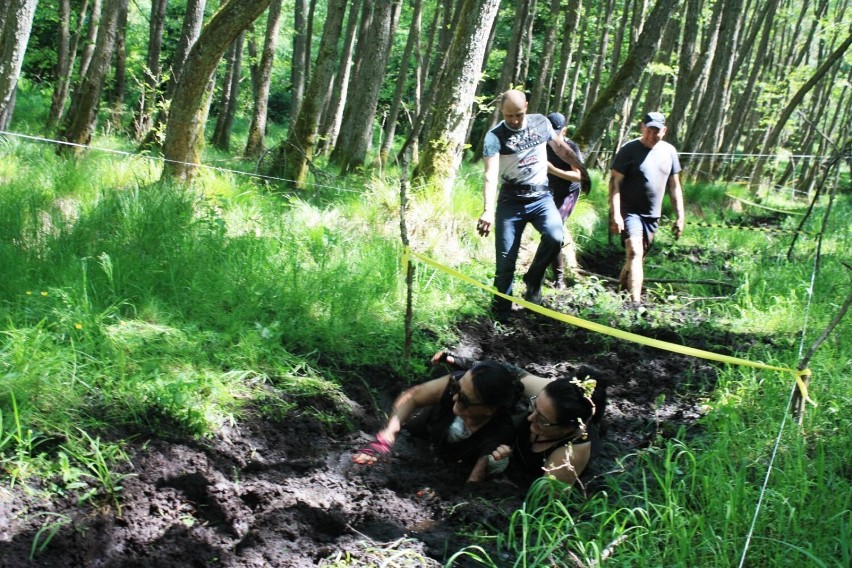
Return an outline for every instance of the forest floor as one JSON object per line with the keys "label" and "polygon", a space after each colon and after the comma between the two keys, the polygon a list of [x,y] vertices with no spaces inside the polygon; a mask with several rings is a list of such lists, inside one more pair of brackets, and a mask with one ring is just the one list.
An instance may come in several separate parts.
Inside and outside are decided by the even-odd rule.
{"label": "forest floor", "polygon": [[[443,565],[453,553],[471,543],[470,532],[483,526],[492,534],[505,532],[511,513],[523,503],[527,488],[506,477],[475,485],[464,485],[465,472],[434,462],[424,442],[402,434],[389,461],[369,467],[352,464],[351,453],[372,438],[384,415],[396,394],[410,383],[404,378],[364,369],[359,386],[347,392],[358,422],[356,433],[334,432],[308,413],[293,413],[281,421],[249,420],[227,426],[213,439],[138,440],[127,444],[132,463],[122,484],[120,510],[79,505],[73,497],[45,499],[45,488],[20,484],[0,489],[0,566],[7,568],[34,566],[67,567],[207,567],[406,566]],[[573,376],[582,365],[608,384],[607,430],[575,496],[578,500],[630,466],[631,454],[685,428],[688,436],[697,436],[702,404],[716,380],[716,370],[705,361],[601,336],[520,309],[505,326],[484,318],[460,323],[457,345],[446,346],[461,355],[510,361],[541,377]],[[633,331],[671,341],[690,342],[676,333],[678,322],[696,323],[697,314],[659,302],[650,311],[625,314],[638,325]],[[545,305],[568,314],[578,299],[572,290],[545,295]],[[743,338],[717,337],[717,344],[732,345]],[[366,383],[382,397],[374,402]],[[493,559],[501,558],[500,551],[490,551]],[[648,320],[661,317],[659,326]]]}

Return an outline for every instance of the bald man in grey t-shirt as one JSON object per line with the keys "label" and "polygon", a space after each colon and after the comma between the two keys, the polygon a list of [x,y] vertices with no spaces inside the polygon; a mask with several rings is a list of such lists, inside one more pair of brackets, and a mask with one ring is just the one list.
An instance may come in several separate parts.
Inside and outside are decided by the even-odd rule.
{"label": "bald man in grey t-shirt", "polygon": [[658,112],[651,112],[644,117],[641,126],[642,136],[627,143],[619,149],[611,167],[610,190],[610,231],[620,234],[626,250],[626,260],[620,275],[620,288],[629,290],[634,306],[641,305],[641,294],[644,277],[643,264],[645,254],[653,242],[660,218],[664,193],[668,190],[677,218],[673,227],[675,239],[679,239],[684,227],[684,208],[682,190],[679,179],[681,168],[676,149],[670,144],[662,140],[666,132],[664,116]]}
{"label": "bald man in grey t-shirt", "polygon": [[[494,228],[496,260],[494,284],[496,290],[507,297],[512,295],[514,275],[523,232],[527,224],[532,224],[542,236],[534,257],[523,279],[526,284],[525,300],[534,304],[542,303],[541,289],[546,269],[560,251],[563,237],[563,223],[550,193],[547,175],[547,145],[572,167],[571,181],[577,181],[587,191],[591,183],[587,171],[568,144],[554,132],[548,118],[539,114],[527,114],[528,104],[525,93],[517,90],[509,90],[502,94],[500,109],[504,119],[486,134],[483,151],[484,177],[484,210],[477,222],[477,231],[484,237]],[[511,313],[512,300],[495,295],[492,305],[493,316],[499,321],[505,321]]]}

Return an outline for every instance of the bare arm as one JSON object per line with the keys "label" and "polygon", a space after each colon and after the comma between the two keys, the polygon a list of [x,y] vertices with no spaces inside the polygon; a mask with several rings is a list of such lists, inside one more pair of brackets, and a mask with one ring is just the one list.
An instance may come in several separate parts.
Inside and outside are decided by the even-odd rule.
{"label": "bare arm", "polygon": [[537,396],[547,385],[555,379],[551,378],[545,378],[530,374],[527,374],[520,379],[524,387],[524,395],[527,397]]}
{"label": "bare arm", "polygon": [[611,170],[609,185],[610,219],[610,233],[620,234],[624,229],[624,223],[620,209],[620,193],[624,178],[624,175],[615,170]]}
{"label": "bare arm", "polygon": [[579,182],[581,185],[581,189],[584,194],[588,194],[591,189],[591,180],[587,170],[573,150],[561,137],[556,137],[548,141],[548,143],[558,156],[572,167],[572,169],[578,172],[580,177]]}
{"label": "bare arm", "polygon": [[558,480],[571,485],[575,483],[588,464],[590,456],[591,444],[585,443],[577,445],[570,444],[556,449],[548,456],[544,469],[546,475],[551,475]]}
{"label": "bare arm", "polygon": [[496,199],[498,186],[499,166],[499,155],[496,155],[483,158],[484,166],[484,188],[483,192],[484,204],[484,210],[479,219],[477,225],[477,230],[481,236],[487,236],[490,232],[494,222],[496,205]]}
{"label": "bare arm", "polygon": [[573,169],[565,170],[560,169],[553,165],[552,163],[548,162],[548,174],[554,175],[563,179],[573,182],[581,182],[581,177],[579,172]]}
{"label": "bare arm", "polygon": [[475,464],[474,467],[466,481],[468,483],[482,482],[487,476],[488,455],[479,458]]}
{"label": "bare arm", "polygon": [[392,411],[387,424],[377,435],[385,439],[389,444],[393,444],[402,426],[417,409],[439,403],[442,395],[448,384],[448,376],[444,376],[412,387],[402,392],[394,402]]}
{"label": "bare arm", "polygon": [[673,174],[668,179],[667,186],[670,197],[677,216],[676,220],[673,226],[674,235],[676,240],[679,239],[684,229],[685,219],[685,214],[682,188],[680,183],[678,174]]}

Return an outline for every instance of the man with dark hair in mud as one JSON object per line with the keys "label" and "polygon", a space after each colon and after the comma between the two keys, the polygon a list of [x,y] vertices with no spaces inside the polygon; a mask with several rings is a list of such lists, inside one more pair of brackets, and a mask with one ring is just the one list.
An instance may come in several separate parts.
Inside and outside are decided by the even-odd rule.
{"label": "man with dark hair in mud", "polygon": [[[493,227],[495,231],[496,265],[494,285],[498,292],[511,296],[516,265],[524,228],[530,222],[541,235],[541,239],[533,260],[523,279],[526,285],[525,300],[535,304],[541,304],[541,288],[547,268],[560,251],[563,238],[563,223],[548,188],[546,146],[550,145],[554,150],[575,172],[573,177],[585,187],[591,187],[588,174],[576,155],[561,137],[557,136],[546,117],[539,114],[527,114],[528,103],[524,92],[510,89],[502,94],[500,106],[503,120],[486,134],[483,153],[484,169],[484,210],[476,225],[480,235],[487,236]],[[505,321],[511,313],[511,300],[495,296],[492,306],[493,316],[499,321]]]}
{"label": "man with dark hair in mud", "polygon": [[620,234],[626,251],[626,259],[620,275],[620,289],[628,290],[634,307],[641,307],[641,294],[644,277],[643,268],[644,257],[653,242],[660,220],[664,194],[667,189],[677,216],[673,226],[674,238],[679,239],[684,227],[684,204],[679,175],[681,168],[676,148],[662,140],[666,132],[665,116],[658,112],[651,112],[645,115],[641,124],[641,137],[628,142],[619,149],[612,164],[609,187],[610,195],[610,232]]}

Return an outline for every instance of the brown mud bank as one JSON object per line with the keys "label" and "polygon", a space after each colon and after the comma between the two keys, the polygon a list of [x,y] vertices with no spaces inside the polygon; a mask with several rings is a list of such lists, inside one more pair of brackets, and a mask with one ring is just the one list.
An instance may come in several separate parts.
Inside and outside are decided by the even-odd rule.
{"label": "brown mud bank", "polygon": [[[20,485],[0,490],[0,567],[17,568],[31,566],[70,567],[299,567],[336,564],[406,566],[443,565],[451,555],[471,542],[466,535],[479,526],[496,533],[505,530],[510,515],[523,501],[527,489],[506,477],[470,487],[464,484],[465,473],[433,460],[424,442],[402,435],[389,462],[367,467],[351,464],[351,452],[370,439],[381,421],[363,387],[348,393],[358,416],[360,432],[340,435],[307,414],[294,413],[281,422],[251,420],[227,427],[211,440],[133,441],[127,449],[132,458],[120,496],[121,510],[80,505],[73,499],[45,501],[37,489]],[[716,370],[704,361],[615,340],[603,341],[589,333],[522,311],[508,326],[483,319],[468,321],[458,330],[458,344],[449,347],[464,355],[510,361],[540,376],[571,376],[583,365],[608,384],[607,431],[585,476],[585,491],[594,491],[604,476],[618,476],[623,459],[636,450],[693,425],[699,416],[702,399],[715,382]],[[405,383],[401,378],[389,386],[385,375],[379,404],[385,411]]]}

